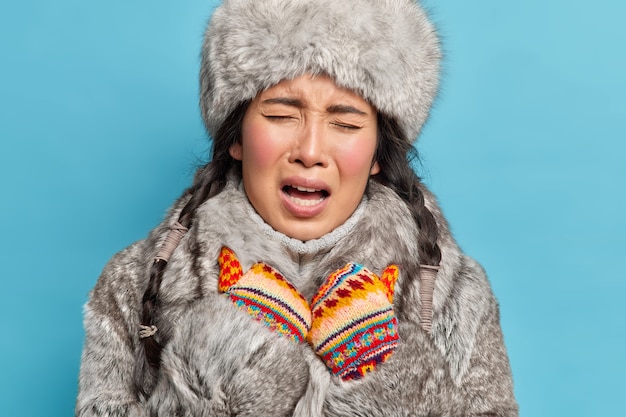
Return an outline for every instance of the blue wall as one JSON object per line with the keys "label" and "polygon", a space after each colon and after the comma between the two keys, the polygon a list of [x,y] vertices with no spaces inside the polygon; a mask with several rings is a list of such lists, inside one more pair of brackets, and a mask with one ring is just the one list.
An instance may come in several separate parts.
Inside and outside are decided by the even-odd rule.
{"label": "blue wall", "polygon": [[[442,92],[419,144],[423,160],[419,171],[436,192],[462,247],[485,265],[501,304],[502,319],[522,416],[595,416],[623,414],[619,399],[626,391],[625,273],[618,268],[626,249],[625,201],[626,107],[625,2],[600,0],[592,4],[578,0],[506,2],[491,0],[468,2],[428,0],[427,4],[442,34],[446,56]],[[23,0],[0,3],[0,176],[2,196],[0,207],[0,250],[2,290],[0,294],[0,415],[39,416],[72,415],[83,334],[81,310],[89,291],[110,255],[145,235],[189,182],[194,169],[205,157],[208,145],[197,107],[198,56],[204,26],[216,1],[113,1],[105,2]]]}

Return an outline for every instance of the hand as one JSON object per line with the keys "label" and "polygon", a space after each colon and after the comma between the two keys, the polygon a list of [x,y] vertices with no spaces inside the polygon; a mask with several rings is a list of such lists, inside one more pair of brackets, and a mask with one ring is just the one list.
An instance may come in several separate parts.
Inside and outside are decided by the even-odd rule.
{"label": "hand", "polygon": [[367,372],[374,370],[378,364],[388,359],[395,349],[398,341],[397,322],[393,309],[393,289],[399,273],[397,265],[391,265],[384,270],[380,278],[362,266],[351,263],[329,275],[312,300],[312,322],[308,338],[309,342],[334,375],[346,380],[362,378]]}
{"label": "hand", "polygon": [[281,335],[295,341],[301,342],[305,341],[311,324],[311,313],[309,304],[293,285],[288,281],[274,268],[264,263],[255,263],[244,275],[239,261],[233,251],[226,247],[223,247],[218,259],[220,270],[218,285],[218,290],[228,295],[234,305],[271,329]]}

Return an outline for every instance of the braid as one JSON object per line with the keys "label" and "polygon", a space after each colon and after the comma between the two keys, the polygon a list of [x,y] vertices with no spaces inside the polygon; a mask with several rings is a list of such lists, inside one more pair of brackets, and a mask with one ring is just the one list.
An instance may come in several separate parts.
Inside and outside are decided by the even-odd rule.
{"label": "braid", "polygon": [[417,152],[405,138],[397,122],[392,118],[382,115],[378,113],[378,130],[379,134],[378,145],[376,152],[376,159],[381,168],[380,173],[372,177],[377,181],[393,189],[407,204],[419,229],[418,238],[418,252],[420,259],[420,264],[438,266],[441,260],[441,252],[437,242],[439,233],[435,217],[425,206],[423,186],[419,178],[410,166],[410,162],[417,157]]}
{"label": "braid", "polygon": [[[190,188],[185,191],[184,195],[192,195],[180,214],[177,222],[186,228],[190,228],[195,210],[206,201],[218,194],[223,190],[227,182],[227,176],[233,167],[239,167],[230,155],[229,150],[232,145],[240,141],[241,125],[249,102],[242,102],[229,116],[218,131],[213,141],[212,160],[198,171]],[[162,259],[156,259],[150,268],[150,278],[142,299],[143,306],[142,313],[142,326],[150,327],[154,325],[154,319],[159,307],[158,298],[164,271],[167,265],[167,261]],[[142,337],[142,341],[149,372],[156,376],[160,365],[160,359],[163,346],[155,337]]]}

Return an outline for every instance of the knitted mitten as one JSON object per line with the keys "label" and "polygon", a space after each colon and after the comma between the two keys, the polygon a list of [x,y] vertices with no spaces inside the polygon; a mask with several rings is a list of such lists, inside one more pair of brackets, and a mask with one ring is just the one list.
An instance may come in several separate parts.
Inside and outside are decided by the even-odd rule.
{"label": "knitted mitten", "polygon": [[244,274],[240,263],[233,251],[226,247],[223,247],[218,259],[220,270],[218,285],[218,290],[228,296],[235,306],[246,312],[256,320],[264,324],[274,331],[292,340],[300,342],[305,341],[311,322],[311,314],[309,305],[304,297],[275,269],[264,263],[256,263]]}
{"label": "knitted mitten", "polygon": [[332,273],[318,291],[312,301],[312,321],[308,339],[315,351],[322,359],[334,375],[346,380],[361,378],[378,364],[385,361],[395,349],[398,340],[397,323],[392,306],[394,285],[398,276],[398,267],[392,264],[384,270],[380,278],[360,265],[351,263]]}

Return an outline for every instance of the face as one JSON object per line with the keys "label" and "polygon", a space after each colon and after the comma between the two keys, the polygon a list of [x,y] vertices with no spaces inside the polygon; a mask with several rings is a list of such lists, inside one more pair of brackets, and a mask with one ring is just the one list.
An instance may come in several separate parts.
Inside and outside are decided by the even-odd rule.
{"label": "face", "polygon": [[369,176],[379,172],[379,165],[373,160],[377,141],[377,121],[375,109],[357,94],[339,87],[329,77],[304,75],[293,80],[284,81],[260,93],[249,105],[243,121],[241,142],[230,147],[230,156],[242,162],[243,185],[249,200],[260,216],[277,231],[303,241],[319,238],[345,222],[355,210],[362,198]]}

